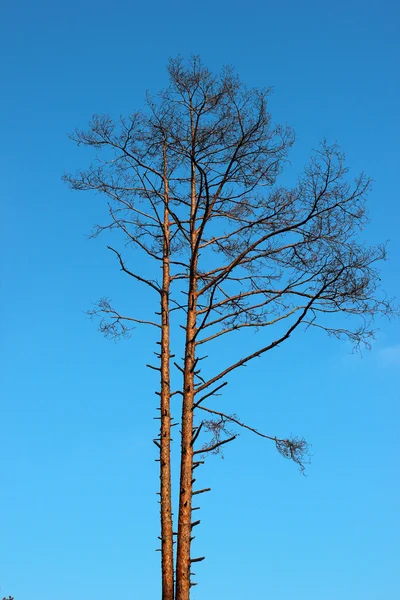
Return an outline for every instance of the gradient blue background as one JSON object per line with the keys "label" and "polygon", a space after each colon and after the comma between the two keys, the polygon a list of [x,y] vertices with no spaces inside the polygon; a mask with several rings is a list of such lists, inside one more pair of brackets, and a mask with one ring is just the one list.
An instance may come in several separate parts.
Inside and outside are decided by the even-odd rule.
{"label": "gradient blue background", "polygon": [[[389,294],[400,297],[399,182],[399,10],[396,2],[247,1],[153,2],[86,0],[65,2],[16,0],[1,3],[1,223],[2,299],[0,493],[0,596],[13,595],[16,600],[152,600],[159,597],[158,511],[156,450],[151,441],[155,434],[156,377],[143,367],[152,357],[154,337],[137,328],[131,340],[116,345],[102,338],[83,312],[103,294],[118,299],[129,309],[139,308],[143,295],[124,280],[102,239],[90,242],[85,235],[105,212],[99,198],[71,192],[60,182],[61,173],[88,164],[90,154],[74,146],[65,135],[77,126],[84,127],[94,111],[119,116],[141,107],[145,89],[156,91],[167,84],[165,65],[169,56],[197,54],[215,71],[227,62],[235,66],[248,85],[275,87],[270,107],[275,120],[292,124],[299,138],[292,154],[293,169],[299,169],[322,137],[341,144],[355,173],[363,168],[375,181],[370,201],[371,224],[364,234],[370,243],[389,240],[390,261],[383,266],[382,277]],[[212,456],[198,478],[214,490],[202,500],[202,525],[197,528],[196,551],[208,559],[196,568],[200,585],[194,589],[193,599],[365,600],[400,597],[399,566],[399,420],[400,322],[383,322],[371,353],[353,357],[348,345],[316,334],[298,334],[285,345],[234,376],[218,406],[236,413],[269,434],[303,434],[313,445],[314,458],[305,479],[267,443],[244,433],[226,451],[224,460]],[[215,366],[223,364],[222,350]]]}

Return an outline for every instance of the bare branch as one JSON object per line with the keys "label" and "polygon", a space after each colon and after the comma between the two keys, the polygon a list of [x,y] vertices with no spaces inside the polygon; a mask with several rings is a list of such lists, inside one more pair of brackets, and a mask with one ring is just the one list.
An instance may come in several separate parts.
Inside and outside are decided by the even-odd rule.
{"label": "bare branch", "polygon": [[242,428],[244,428],[261,437],[270,440],[274,442],[279,453],[286,458],[292,459],[299,467],[301,473],[304,473],[305,466],[309,461],[309,446],[303,438],[296,438],[296,437],[280,439],[275,436],[270,436],[262,433],[255,428],[251,427],[240,421],[236,415],[230,415],[202,406],[198,407],[202,410],[220,417],[224,420],[234,423]]}
{"label": "bare branch", "polygon": [[251,360],[262,355],[266,352],[277,346],[290,337],[293,332],[301,323],[317,297],[311,299],[292,326],[281,336],[270,344],[243,358],[225,369],[201,386],[196,389],[196,394],[205,389],[227,375],[228,373],[245,364]]}
{"label": "bare branch", "polygon": [[228,438],[220,441],[208,446],[206,446],[199,450],[195,451],[194,450],[194,454],[204,454],[209,452],[214,453],[220,452],[219,451],[220,447],[225,444],[230,442],[236,439],[237,435],[235,435]]}
{"label": "bare branch", "polygon": [[140,282],[144,283],[159,293],[162,293],[157,283],[153,281],[144,278],[138,275],[127,269],[124,263],[120,253],[113,248],[109,246],[106,247],[116,254],[119,260],[121,270]]}

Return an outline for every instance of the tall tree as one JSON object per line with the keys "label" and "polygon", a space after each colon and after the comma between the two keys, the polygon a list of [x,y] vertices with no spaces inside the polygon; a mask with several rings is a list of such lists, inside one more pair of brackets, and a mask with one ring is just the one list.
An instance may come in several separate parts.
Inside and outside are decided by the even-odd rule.
{"label": "tall tree", "polygon": [[[227,384],[226,377],[233,371],[285,342],[300,326],[317,327],[338,338],[348,339],[356,346],[368,344],[373,334],[372,322],[377,314],[389,315],[393,310],[390,302],[379,291],[375,263],[386,258],[384,246],[368,247],[357,236],[366,221],[365,200],[371,181],[363,174],[351,181],[340,149],[323,141],[293,188],[276,185],[294,140],[292,129],[273,124],[267,107],[269,90],[247,89],[229,67],[216,77],[195,56],[186,65],[180,58],[169,62],[170,86],[155,97],[147,96],[147,108],[117,122],[106,116],[95,115],[87,131],[76,131],[72,138],[81,145],[98,149],[98,155],[90,169],[65,178],[75,190],[93,190],[108,198],[109,221],[95,229],[94,236],[111,229],[120,231],[133,247],[161,268],[150,275],[133,270],[119,249],[109,246],[122,270],[135,284],[145,286],[154,292],[157,320],[123,315],[104,297],[92,312],[103,316],[99,327],[107,336],[125,335],[133,322],[159,329],[160,337],[159,365],[150,367],[160,372],[160,434],[154,441],[159,450],[162,578],[162,600],[190,600],[191,565],[204,558],[191,555],[192,529],[200,522],[193,519],[193,497],[209,490],[195,489],[193,471],[204,463],[204,458],[235,439],[237,428],[244,428],[274,442],[280,454],[295,461],[302,471],[308,447],[304,438],[278,439],[244,423],[236,416],[207,403]],[[258,347],[242,356],[237,345],[237,358],[216,372],[208,370],[204,350],[211,351],[217,339],[250,328],[261,330]],[[180,466],[176,553],[174,549],[171,485],[171,431],[172,423],[171,396],[180,397]],[[183,328],[182,361],[172,364],[183,377],[176,389],[171,389],[171,333],[178,340],[179,325]]]}

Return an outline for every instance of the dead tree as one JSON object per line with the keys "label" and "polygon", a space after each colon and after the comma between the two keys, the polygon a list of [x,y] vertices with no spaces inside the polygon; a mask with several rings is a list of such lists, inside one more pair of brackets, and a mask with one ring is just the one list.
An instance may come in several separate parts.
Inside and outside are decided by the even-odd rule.
{"label": "dead tree", "polygon": [[[273,441],[282,455],[295,461],[303,469],[308,444],[301,438],[282,439],[264,434],[243,422],[236,416],[207,404],[225,387],[229,373],[282,344],[299,328],[316,327],[335,337],[350,340],[355,346],[368,345],[373,335],[373,318],[378,314],[391,315],[391,303],[379,290],[379,278],[374,264],[385,259],[385,246],[367,247],[358,237],[366,220],[365,199],[371,182],[364,174],[350,181],[344,157],[336,145],[320,144],[295,186],[289,188],[276,184],[294,140],[292,129],[273,124],[267,106],[269,90],[247,89],[229,67],[216,77],[195,56],[186,66],[181,59],[169,61],[170,86],[154,98],[147,96],[146,112],[137,112],[117,122],[104,115],[94,117],[87,131],[76,131],[72,138],[79,144],[95,148],[98,155],[93,165],[86,171],[65,178],[75,190],[93,190],[108,198],[109,221],[95,229],[93,236],[110,229],[119,230],[135,250],[146,255],[159,270],[145,274],[132,269],[120,249],[110,247],[121,270],[136,284],[147,286],[155,293],[156,320],[122,315],[104,298],[91,313],[102,314],[101,331],[110,336],[126,335],[132,322],[160,329],[159,365],[147,365],[160,372],[160,434],[154,441],[159,450],[160,483],[162,582],[162,600],[190,600],[191,565],[204,559],[191,556],[192,529],[200,522],[193,519],[193,497],[209,490],[194,488],[193,472],[209,454],[217,452],[236,437],[239,427]],[[216,372],[208,372],[205,358],[219,338],[252,328],[260,331],[258,347]],[[171,396],[180,399],[180,447],[179,506],[176,553],[171,505]],[[170,317],[174,317],[173,336],[183,327],[182,358],[172,361],[183,380],[171,391]]]}

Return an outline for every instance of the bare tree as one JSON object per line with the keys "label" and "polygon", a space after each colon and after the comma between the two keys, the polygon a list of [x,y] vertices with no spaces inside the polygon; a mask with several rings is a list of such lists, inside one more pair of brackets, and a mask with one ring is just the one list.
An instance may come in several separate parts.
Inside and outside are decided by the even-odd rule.
{"label": "bare tree", "polygon": [[[100,330],[113,337],[127,335],[132,324],[142,324],[160,330],[159,364],[151,367],[160,373],[160,434],[154,441],[159,450],[161,525],[162,600],[190,600],[191,565],[205,558],[191,556],[192,529],[200,522],[193,519],[193,498],[209,489],[195,489],[193,473],[207,455],[221,451],[243,427],[273,442],[284,457],[294,460],[303,471],[308,449],[306,441],[300,438],[278,439],[242,422],[237,415],[222,412],[207,403],[224,388],[228,374],[283,343],[299,328],[319,327],[332,336],[350,340],[355,346],[368,345],[373,335],[373,319],[378,314],[391,315],[391,302],[379,293],[376,263],[385,259],[385,246],[367,247],[358,237],[366,221],[365,200],[371,181],[363,174],[351,181],[340,148],[322,142],[293,188],[282,187],[276,184],[295,138],[291,128],[273,124],[267,106],[269,90],[247,89],[229,67],[216,77],[194,56],[187,65],[180,59],[169,61],[170,86],[155,97],[147,96],[147,109],[116,122],[104,115],[95,115],[87,131],[76,131],[72,139],[99,152],[90,169],[65,178],[75,190],[93,190],[108,198],[109,222],[94,228],[94,237],[106,230],[119,230],[136,251],[147,256],[155,267],[153,274],[133,270],[120,249],[108,246],[122,271],[136,284],[148,287],[155,295],[156,318],[121,315],[105,297],[91,313],[102,315]],[[209,372],[206,359],[218,339],[251,328],[262,331],[259,347],[223,367],[219,372]],[[171,504],[171,428],[174,424],[170,406],[173,394],[180,398],[180,472],[176,554]],[[172,362],[183,378],[174,390],[171,386],[170,318],[174,337],[183,327],[182,360]]]}

